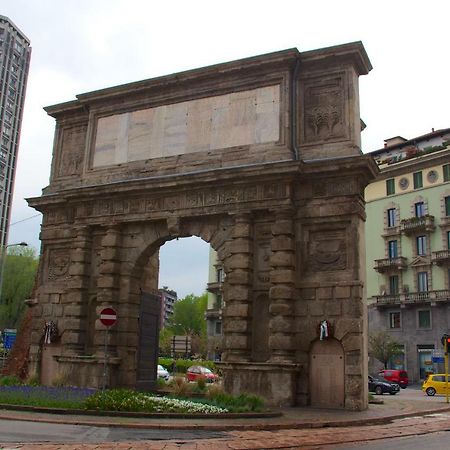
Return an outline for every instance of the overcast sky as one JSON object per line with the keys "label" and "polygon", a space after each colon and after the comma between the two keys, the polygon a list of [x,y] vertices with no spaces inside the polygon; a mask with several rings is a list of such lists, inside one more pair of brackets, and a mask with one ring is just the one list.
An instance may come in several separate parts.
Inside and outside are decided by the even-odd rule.
{"label": "overcast sky", "polygon": [[[448,20],[450,11],[449,0],[407,1],[308,1],[296,0],[258,1],[242,0],[214,1],[174,0],[168,1],[109,0],[2,0],[0,14],[8,16],[32,42],[32,54],[18,162],[9,243],[25,241],[39,249],[40,216],[25,220],[37,214],[29,208],[23,198],[38,196],[48,183],[55,121],[42,110],[44,106],[72,100],[77,94],[111,86],[293,47],[303,51],[360,40],[364,45],[374,68],[368,75],[360,78],[361,117],[368,126],[362,134],[364,152],[382,148],[384,139],[398,135],[411,138],[436,129],[450,127],[449,111],[450,99],[450,61]],[[199,239],[190,241],[185,239],[166,244],[161,251],[161,283],[177,290],[180,297],[192,292],[199,294],[204,291],[207,275],[207,245],[199,245]]]}

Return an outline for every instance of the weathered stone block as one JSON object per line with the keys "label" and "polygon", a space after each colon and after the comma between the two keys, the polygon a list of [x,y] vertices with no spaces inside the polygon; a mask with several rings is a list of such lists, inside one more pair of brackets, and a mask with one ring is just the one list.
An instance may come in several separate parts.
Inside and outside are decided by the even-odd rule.
{"label": "weathered stone block", "polygon": [[277,251],[272,254],[270,258],[270,263],[271,267],[294,267],[295,265],[295,257],[293,253],[294,252],[281,251]]}
{"label": "weathered stone block", "polygon": [[269,308],[270,315],[271,314],[277,316],[279,315],[284,316],[288,316],[292,317],[294,306],[292,303],[282,302],[273,302],[275,303],[270,303]]}
{"label": "weathered stone block", "polygon": [[240,320],[236,318],[234,318],[234,319],[226,321],[224,323],[223,329],[225,333],[243,333],[247,332],[248,328],[248,325],[246,320]]}
{"label": "weathered stone block", "polygon": [[242,222],[238,222],[240,223],[236,223],[233,227],[232,236],[234,238],[245,238],[251,236],[252,226],[250,223]]}
{"label": "weathered stone block", "polygon": [[306,300],[314,300],[316,297],[316,289],[312,288],[304,288],[300,290],[300,298]]}
{"label": "weathered stone block", "polygon": [[237,335],[225,335],[225,343],[226,347],[230,349],[243,350],[247,349],[248,341],[248,340],[247,336]]}
{"label": "weathered stone block", "polygon": [[275,236],[281,235],[285,235],[289,236],[294,234],[293,220],[277,220],[272,226],[272,234]]}
{"label": "weathered stone block", "polygon": [[340,299],[349,299],[350,297],[351,291],[349,286],[336,286],[334,292],[335,294],[335,298]]}
{"label": "weathered stone block", "polygon": [[279,315],[272,318],[271,318],[270,322],[269,329],[271,333],[287,333],[293,331],[293,322],[291,318],[292,317],[283,316]]}
{"label": "weathered stone block", "polygon": [[285,299],[290,300],[295,298],[295,290],[294,288],[290,286],[280,285],[275,285],[270,288],[269,293],[269,297],[272,299]]}
{"label": "weathered stone block", "polygon": [[237,269],[247,269],[251,268],[252,264],[251,260],[248,255],[239,253],[240,254],[235,254],[231,256],[227,259],[227,263],[230,270]]}
{"label": "weathered stone block", "polygon": [[325,303],[320,301],[310,301],[309,303],[308,301],[309,307],[309,311],[311,315],[311,316],[318,317],[316,316],[321,316],[323,317],[326,313],[325,307]]}
{"label": "weathered stone block", "polygon": [[341,301],[337,300],[327,300],[325,304],[325,311],[326,309],[328,315],[331,316],[340,316],[342,312],[342,306]]}
{"label": "weathered stone block", "polygon": [[252,275],[250,271],[245,269],[244,270],[240,269],[236,270],[234,270],[227,274],[226,282],[230,285],[236,284],[243,285],[250,284],[251,282]]}
{"label": "weathered stone block", "polygon": [[277,236],[271,239],[271,250],[274,251],[293,250],[294,248],[294,240],[292,237],[282,236]]}
{"label": "weathered stone block", "polygon": [[231,254],[242,253],[247,254],[251,253],[253,249],[253,245],[252,241],[246,238],[236,238],[231,241],[228,245],[228,250]]}
{"label": "weathered stone block", "polygon": [[325,300],[332,299],[332,288],[330,287],[319,287],[317,290],[316,294],[318,299],[321,300]]}
{"label": "weathered stone block", "polygon": [[222,314],[226,317],[245,317],[248,315],[249,311],[249,306],[250,305],[241,303],[229,302],[226,306]]}
{"label": "weathered stone block", "polygon": [[269,348],[273,350],[275,349],[288,350],[294,350],[295,348],[293,336],[289,335],[281,334],[274,334],[269,336]]}
{"label": "weathered stone block", "polygon": [[251,293],[251,291],[245,286],[235,285],[231,285],[228,290],[227,293],[227,300],[230,301],[249,301]]}
{"label": "weathered stone block", "polygon": [[68,305],[64,306],[64,313],[66,317],[81,317],[85,315],[85,306],[83,305]]}
{"label": "weathered stone block", "polygon": [[270,282],[273,283],[286,283],[291,284],[293,285],[295,281],[295,273],[293,270],[287,269],[273,269],[270,273]]}

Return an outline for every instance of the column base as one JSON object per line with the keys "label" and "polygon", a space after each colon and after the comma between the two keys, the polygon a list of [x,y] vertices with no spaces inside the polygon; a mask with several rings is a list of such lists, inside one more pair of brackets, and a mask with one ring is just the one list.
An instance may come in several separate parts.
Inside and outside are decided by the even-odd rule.
{"label": "column base", "polygon": [[225,391],[236,396],[242,393],[256,394],[264,398],[267,405],[272,406],[294,406],[296,402],[296,391],[298,375],[300,368],[299,364],[276,362],[257,363],[247,362],[223,362],[215,364],[222,370],[224,387]]}

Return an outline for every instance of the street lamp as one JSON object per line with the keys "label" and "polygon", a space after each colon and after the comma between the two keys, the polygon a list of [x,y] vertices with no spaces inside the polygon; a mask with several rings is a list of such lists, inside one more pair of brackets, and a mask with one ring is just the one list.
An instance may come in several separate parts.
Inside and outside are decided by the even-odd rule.
{"label": "street lamp", "polygon": [[4,271],[5,261],[5,257],[7,250],[8,247],[16,246],[20,246],[25,247],[29,245],[25,242],[18,242],[20,243],[10,244],[1,247],[0,254],[0,303],[3,303],[3,297],[2,293],[3,285]]}

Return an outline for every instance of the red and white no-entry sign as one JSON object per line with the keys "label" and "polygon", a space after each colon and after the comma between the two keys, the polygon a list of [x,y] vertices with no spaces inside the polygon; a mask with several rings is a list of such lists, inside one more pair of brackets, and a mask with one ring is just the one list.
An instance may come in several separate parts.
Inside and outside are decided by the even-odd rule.
{"label": "red and white no-entry sign", "polygon": [[101,310],[100,315],[100,321],[104,326],[109,327],[115,324],[117,320],[117,314],[115,310],[112,308],[108,307]]}

